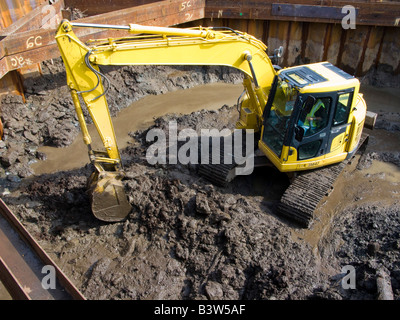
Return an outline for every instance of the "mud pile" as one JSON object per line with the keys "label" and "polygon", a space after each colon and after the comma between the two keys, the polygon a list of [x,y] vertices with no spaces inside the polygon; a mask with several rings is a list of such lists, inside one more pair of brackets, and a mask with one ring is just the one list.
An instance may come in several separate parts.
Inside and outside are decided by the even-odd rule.
{"label": "mud pile", "polygon": [[[313,284],[320,283],[319,275],[314,271],[314,261],[310,247],[292,240],[289,228],[270,214],[275,201],[271,196],[273,190],[269,190],[269,201],[263,201],[264,194],[256,197],[249,196],[253,188],[251,180],[244,176],[227,189],[220,189],[211,185],[196,174],[196,168],[191,166],[169,165],[149,166],[142,156],[148,146],[137,143],[121,152],[125,161],[124,166],[127,176],[125,183],[127,194],[133,210],[126,222],[106,224],[92,218],[86,192],[86,178],[90,171],[89,166],[75,171],[41,176],[22,186],[18,197],[8,198],[8,202],[43,247],[52,253],[56,260],[89,299],[305,299],[313,293]],[[226,106],[217,111],[204,111],[185,116],[170,115],[165,119],[157,120],[155,126],[164,129],[171,119],[183,124],[190,122],[196,127],[202,127],[210,117],[224,119],[234,110]],[[144,137],[147,131],[133,133],[137,138]],[[225,121],[219,121],[219,129],[229,126]],[[276,198],[282,190],[275,190]]]}
{"label": "mud pile", "polygon": [[[86,189],[87,178],[91,170],[89,165],[78,170],[37,177],[31,181],[25,180],[17,192],[4,198],[34,236],[89,299],[367,299],[376,299],[376,270],[383,267],[390,272],[395,298],[399,297],[400,281],[399,244],[400,206],[398,201],[390,204],[367,202],[358,206],[357,199],[342,205],[345,209],[333,219],[328,233],[319,241],[318,252],[307,242],[293,236],[296,227],[274,215],[274,209],[287,184],[283,176],[271,169],[258,168],[252,176],[239,177],[226,189],[215,187],[197,175],[195,166],[169,165],[149,165],[144,157],[148,144],[145,138],[148,130],[132,133],[136,142],[122,152],[127,178],[124,182],[133,211],[125,222],[108,224],[97,221],[91,214]],[[220,120],[218,129],[233,126],[226,120],[234,107],[223,106],[220,110],[196,112],[189,115],[172,115],[156,120],[153,128],[166,130],[170,120],[181,124],[190,123],[198,129],[216,117]],[[393,152],[391,158],[385,153],[367,152],[353,169],[363,173],[376,158],[396,164],[400,157]],[[343,265],[353,265],[357,271],[357,290],[345,290],[340,286],[341,277],[340,270]],[[355,179],[350,171],[345,174],[344,179]]]}
{"label": "mud pile", "polygon": [[399,261],[400,241],[400,203],[390,207],[384,207],[378,203],[371,203],[352,209],[348,209],[339,216],[333,224],[332,236],[330,240],[336,242],[340,241],[342,244],[336,253],[337,259],[340,259],[342,265],[350,265],[354,267],[356,271],[356,290],[338,290],[342,295],[344,299],[376,299],[377,295],[377,274],[379,270],[383,270],[390,275],[391,285],[394,291],[395,299],[399,300],[400,276],[400,265]]}

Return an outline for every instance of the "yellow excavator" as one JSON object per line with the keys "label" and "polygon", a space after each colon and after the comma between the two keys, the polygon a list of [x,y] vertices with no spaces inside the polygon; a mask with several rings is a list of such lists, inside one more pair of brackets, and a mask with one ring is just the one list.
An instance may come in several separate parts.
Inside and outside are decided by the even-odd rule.
{"label": "yellow excavator", "polygon": [[[126,218],[131,208],[124,191],[122,180],[124,176],[120,155],[106,99],[108,80],[98,66],[111,65],[208,65],[229,66],[242,71],[244,91],[239,103],[239,119],[235,128],[253,130],[257,139],[257,152],[278,170],[293,175],[293,182],[283,195],[278,211],[305,226],[309,225],[315,208],[323,196],[327,193],[346,162],[367,139],[362,134],[367,112],[366,104],[359,91],[359,80],[327,62],[314,63],[282,69],[272,64],[265,44],[251,35],[227,28],[217,27],[176,28],[172,27],[156,27],[133,24],[126,26],[76,23],[63,19],[56,33],[56,39],[66,69],[67,81],[83,135],[84,142],[88,147],[89,157],[95,169],[91,177],[90,188],[92,211],[96,218],[105,221],[120,221]],[[74,28],[94,28],[119,30],[126,35],[120,38],[96,39],[84,43],[73,33]],[[223,185],[232,179],[231,166],[207,164],[200,167],[199,172],[217,184]],[[80,101],[84,102],[102,141],[105,150],[96,151],[91,148],[92,140],[88,131]]]}

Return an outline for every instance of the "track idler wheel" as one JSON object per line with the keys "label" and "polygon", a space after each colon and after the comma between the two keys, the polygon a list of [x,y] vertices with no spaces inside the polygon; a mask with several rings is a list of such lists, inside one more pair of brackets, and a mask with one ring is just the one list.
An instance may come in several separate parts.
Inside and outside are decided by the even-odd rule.
{"label": "track idler wheel", "polygon": [[124,187],[121,180],[122,180],[121,174],[117,172],[112,172],[104,171],[100,173],[96,172],[93,172],[89,180],[89,190],[91,201],[92,212],[97,219],[108,222],[115,222],[122,221],[126,219],[131,210],[131,206],[128,201],[125,192]]}

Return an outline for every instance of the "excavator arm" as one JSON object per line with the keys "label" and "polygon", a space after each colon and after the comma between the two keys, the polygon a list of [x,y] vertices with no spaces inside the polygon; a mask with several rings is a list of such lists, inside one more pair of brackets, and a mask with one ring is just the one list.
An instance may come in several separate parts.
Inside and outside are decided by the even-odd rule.
{"label": "excavator arm", "polygon": [[[68,84],[81,128],[84,142],[88,147],[90,159],[96,169],[91,179],[92,199],[92,211],[97,218],[107,221],[119,221],[125,218],[130,210],[121,181],[123,176],[119,151],[106,99],[107,77],[100,72],[98,66],[103,65],[208,65],[229,66],[242,71],[246,75],[243,83],[246,91],[246,108],[256,115],[254,123],[247,124],[250,129],[261,130],[262,115],[273,80],[276,73],[263,43],[250,35],[229,29],[201,28],[173,28],[151,27],[132,24],[127,26],[101,25],[74,23],[63,19],[56,34],[56,39],[66,70]],[[92,40],[86,45],[73,33],[73,28],[103,28],[120,30],[134,35],[123,38]],[[80,102],[82,99],[98,132],[105,150],[101,151],[94,151],[91,146],[92,140],[89,134]]]}

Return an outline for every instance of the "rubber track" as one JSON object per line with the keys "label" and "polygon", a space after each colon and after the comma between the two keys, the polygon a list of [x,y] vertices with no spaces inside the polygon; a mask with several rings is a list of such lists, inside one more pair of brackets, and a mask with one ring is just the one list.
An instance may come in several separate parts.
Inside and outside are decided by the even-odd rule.
{"label": "rubber track", "polygon": [[[230,181],[234,179],[234,175],[230,175],[231,171],[238,165],[235,162],[232,154],[229,154],[229,158],[228,164],[224,164],[225,151],[224,144],[225,141],[223,137],[220,137],[220,152],[213,157],[212,148],[212,138],[209,139],[209,164],[200,164],[198,172],[200,176],[205,178],[212,183],[218,186],[226,187]],[[246,150],[246,139],[245,132],[243,129],[242,140],[242,150]],[[232,146],[234,142],[234,137],[232,134]],[[219,164],[217,164],[219,160]]]}
{"label": "rubber track", "polygon": [[[343,162],[316,170],[304,172],[298,175],[284,193],[278,206],[278,213],[290,219],[295,221],[303,227],[308,227],[313,218],[314,212],[323,197],[327,196],[333,189],[333,185],[343,170],[349,162],[349,160],[342,161]],[[368,141],[368,134],[363,134],[360,141],[357,152]]]}
{"label": "rubber track", "polygon": [[[344,160],[346,161],[326,167],[310,171],[301,172],[292,182],[283,195],[277,209],[278,213],[296,222],[301,226],[307,228],[310,224],[313,218],[314,212],[323,197],[328,196],[333,189],[333,185],[350,160]],[[222,164],[224,158],[223,137],[219,142],[221,147],[219,156],[221,164],[214,164],[216,159],[212,157],[211,146],[210,140],[209,164],[200,164],[198,173],[212,183],[225,188],[233,178],[229,173],[237,166],[232,160],[232,164]],[[368,140],[368,135],[363,133],[357,151],[361,149]],[[242,136],[243,148],[245,148],[245,140]]]}

